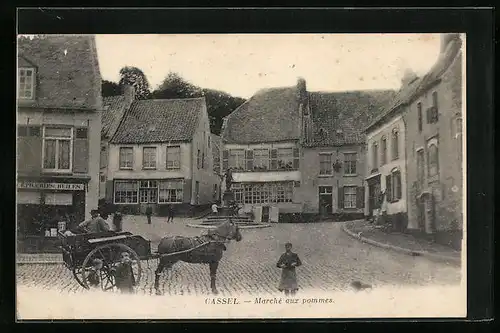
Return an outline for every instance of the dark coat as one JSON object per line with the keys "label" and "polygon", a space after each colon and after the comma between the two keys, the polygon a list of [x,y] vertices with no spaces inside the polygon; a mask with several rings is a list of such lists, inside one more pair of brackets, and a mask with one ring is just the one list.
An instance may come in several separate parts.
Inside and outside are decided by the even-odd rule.
{"label": "dark coat", "polygon": [[[295,291],[298,290],[298,286],[295,268],[302,265],[301,261],[297,254],[292,252],[289,253],[285,252],[280,258],[277,264],[277,268],[282,268],[282,273],[280,283],[278,287],[279,291],[287,290],[291,290]],[[293,267],[292,263],[296,263]]]}
{"label": "dark coat", "polygon": [[146,209],[145,214],[148,215],[152,215],[153,211],[152,212],[152,207],[148,206]]}
{"label": "dark coat", "polygon": [[121,231],[122,229],[122,222],[123,216],[120,214],[114,214],[113,219],[113,223],[115,227],[115,231]]}
{"label": "dark coat", "polygon": [[132,292],[133,288],[136,284],[135,278],[132,267],[129,263],[121,263],[117,265],[117,266],[114,272],[115,282],[116,280],[116,286],[120,291],[125,292]]}

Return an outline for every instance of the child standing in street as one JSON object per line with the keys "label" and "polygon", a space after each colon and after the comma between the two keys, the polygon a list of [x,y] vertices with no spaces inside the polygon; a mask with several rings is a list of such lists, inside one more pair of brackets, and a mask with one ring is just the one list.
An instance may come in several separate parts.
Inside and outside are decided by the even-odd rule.
{"label": "child standing in street", "polygon": [[100,286],[100,280],[101,282],[100,275],[100,270],[102,269],[103,265],[103,261],[100,259],[94,259],[92,262],[92,267],[87,278],[88,283],[90,288],[96,288]]}
{"label": "child standing in street", "polygon": [[116,267],[114,271],[114,275],[116,283],[116,287],[123,293],[133,293],[136,283],[135,278],[132,267],[132,261],[128,252],[121,252],[121,258],[120,262]]}
{"label": "child standing in street", "polygon": [[278,289],[281,293],[283,290],[286,296],[290,295],[294,296],[298,290],[298,286],[295,268],[301,266],[302,264],[299,256],[291,251],[293,245],[289,242],[285,244],[285,253],[282,254],[277,264],[277,267],[282,269],[281,279]]}

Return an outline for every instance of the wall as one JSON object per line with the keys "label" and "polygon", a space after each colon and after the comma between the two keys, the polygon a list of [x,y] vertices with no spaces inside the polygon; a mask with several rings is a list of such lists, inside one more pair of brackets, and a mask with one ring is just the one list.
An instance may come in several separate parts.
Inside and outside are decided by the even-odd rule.
{"label": "wall", "polygon": [[[461,75],[462,69],[461,55],[459,56],[441,78],[441,82],[427,90],[412,102],[405,117],[408,128],[408,137],[406,149],[408,150],[409,160],[416,161],[416,151],[420,148],[424,148],[425,171],[424,175],[424,185],[434,196],[436,201],[435,224],[437,232],[444,231],[461,230],[463,226],[462,217],[462,190],[463,186],[462,165],[459,155],[458,141],[455,140],[454,120],[462,115],[462,79]],[[412,189],[412,184],[417,181],[417,172],[416,163],[408,163],[408,180],[409,188],[408,192],[409,208],[408,212],[411,228],[418,228],[416,200],[417,190]],[[427,173],[427,143],[430,138],[436,138],[438,142],[439,154],[439,177],[430,180]],[[438,105],[439,119],[437,123],[431,124],[426,124],[425,112],[426,108],[432,105],[432,92],[438,92]],[[417,103],[422,102],[423,118],[422,133],[418,129]]]}
{"label": "wall", "polygon": [[[29,125],[62,125],[88,128],[88,171],[85,175],[90,177],[86,193],[85,206],[85,219],[90,218],[90,211],[97,208],[99,195],[99,174],[101,117],[101,111],[82,111],[78,110],[72,111],[68,110],[56,112],[47,112],[41,109],[37,109],[19,108],[17,114],[17,124],[22,125],[27,124],[29,119]],[[79,177],[83,176],[79,173]]]}
{"label": "wall", "polygon": [[[406,172],[406,162],[405,142],[406,130],[404,121],[402,115],[397,115],[382,125],[367,132],[366,160],[367,159],[365,172],[367,178],[375,174],[381,174],[381,191],[386,191],[386,176],[391,174],[392,170],[399,169],[401,173],[401,190],[402,198],[396,202],[388,203],[387,210],[388,215],[407,212],[407,204],[406,195],[407,191]],[[392,132],[396,127],[399,131],[398,159],[393,160],[392,155]],[[381,140],[384,135],[387,139],[387,163],[381,166]],[[373,155],[372,144],[378,142],[378,166],[373,166]],[[365,214],[368,214],[368,196],[366,190],[365,195]],[[378,171],[371,173],[376,167]]]}
{"label": "wall", "polygon": [[[210,135],[210,125],[206,106],[203,102],[203,109],[200,115],[198,126],[193,138],[193,148],[191,154],[192,158],[191,163],[191,167],[193,171],[192,197],[191,204],[206,205],[211,203],[218,199],[216,196],[214,199],[214,184],[220,185],[220,178],[214,173],[213,168],[214,162],[212,149],[213,142],[209,148],[208,142]],[[197,152],[199,149],[204,155],[204,163],[203,168],[198,168],[197,163]],[[195,188],[197,180],[199,183],[199,194],[197,199],[196,197]]]}
{"label": "wall", "polygon": [[[332,213],[339,213],[343,211],[359,213],[363,213],[363,208],[347,209],[339,208],[338,193],[339,187],[348,186],[355,186],[359,187],[363,186],[365,163],[365,155],[364,146],[345,146],[341,147],[304,148],[301,158],[301,169],[302,179],[298,195],[300,200],[304,205],[304,213],[319,213],[319,186],[332,186]],[[332,161],[334,162],[338,159],[342,164],[340,172],[333,172],[333,175],[320,175],[320,153],[332,153]],[[357,175],[351,175],[345,177],[343,163],[344,159],[343,153],[350,153],[357,153],[357,161],[356,165]]]}

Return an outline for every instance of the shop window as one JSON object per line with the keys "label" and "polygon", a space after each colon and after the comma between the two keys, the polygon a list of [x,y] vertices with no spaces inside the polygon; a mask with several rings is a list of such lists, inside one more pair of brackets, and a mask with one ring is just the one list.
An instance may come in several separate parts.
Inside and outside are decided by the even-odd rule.
{"label": "shop window", "polygon": [[114,186],[114,196],[115,200],[114,200],[116,204],[138,204],[138,182],[136,181],[120,180],[116,180]]}
{"label": "shop window", "polygon": [[183,180],[168,180],[159,182],[159,186],[158,203],[183,203]]}
{"label": "shop window", "polygon": [[144,147],[143,150],[143,169],[156,169],[156,148],[154,147]]}
{"label": "shop window", "polygon": [[357,154],[355,153],[344,153],[344,175],[356,175],[357,171],[356,165],[357,163]]}
{"label": "shop window", "polygon": [[180,146],[171,146],[166,148],[166,168],[169,170],[180,169]]}
{"label": "shop window", "polygon": [[121,147],[119,151],[119,165],[120,169],[132,169],[133,167],[133,148],[131,147]]}
{"label": "shop window", "polygon": [[332,175],[333,173],[332,158],[332,154],[330,153],[320,153],[319,155],[320,171],[320,175]]}
{"label": "shop window", "polygon": [[[252,183],[248,184],[243,184],[241,189],[240,187],[235,188],[235,193],[236,201],[240,203],[242,202],[246,204],[255,204],[278,203],[292,202],[293,196],[293,182],[281,182],[279,183],[274,183],[256,184]],[[241,194],[243,196],[242,201],[240,198]]]}
{"label": "shop window", "polygon": [[357,187],[355,186],[345,186],[344,189],[344,208],[356,208],[357,202],[357,195],[356,197],[357,191]]}
{"label": "shop window", "polygon": [[158,182],[153,180],[147,180],[145,181],[140,181],[139,193],[139,197],[140,203],[157,203],[158,201]]}
{"label": "shop window", "polygon": [[19,68],[18,73],[19,86],[18,95],[18,99],[32,100],[34,99],[35,83],[35,70],[32,68]]}
{"label": "shop window", "polygon": [[72,128],[58,127],[44,127],[43,148],[43,166],[45,171],[60,172],[67,172],[71,171],[72,163],[72,139],[73,133]]}

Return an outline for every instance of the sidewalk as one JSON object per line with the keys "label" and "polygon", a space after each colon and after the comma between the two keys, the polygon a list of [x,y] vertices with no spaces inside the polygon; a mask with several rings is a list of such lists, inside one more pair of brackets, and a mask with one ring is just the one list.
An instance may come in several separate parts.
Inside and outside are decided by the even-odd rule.
{"label": "sidewalk", "polygon": [[396,251],[414,256],[423,256],[457,264],[461,264],[461,253],[451,248],[422,239],[419,239],[411,235],[395,232],[391,233],[387,233],[379,229],[374,225],[363,220],[359,220],[345,223],[342,227],[343,231],[355,238],[363,242],[376,246]]}

